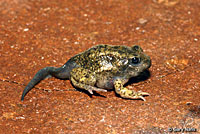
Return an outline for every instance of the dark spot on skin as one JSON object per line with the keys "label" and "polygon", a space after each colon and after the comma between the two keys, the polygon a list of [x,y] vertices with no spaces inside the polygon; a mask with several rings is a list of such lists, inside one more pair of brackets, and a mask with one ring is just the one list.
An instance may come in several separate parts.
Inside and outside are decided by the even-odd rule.
{"label": "dark spot on skin", "polygon": [[90,53],[87,53],[87,57],[90,57]]}
{"label": "dark spot on skin", "polygon": [[117,49],[119,48],[119,46],[115,46],[112,48]]}
{"label": "dark spot on skin", "polygon": [[132,47],[134,48],[133,49],[137,51],[138,51],[140,47],[136,45]]}
{"label": "dark spot on skin", "polygon": [[88,78],[89,78],[89,74],[86,74],[85,77]]}
{"label": "dark spot on skin", "polygon": [[140,46],[136,45],[132,47],[132,50],[135,51],[139,52],[143,52],[142,48]]}
{"label": "dark spot on skin", "polygon": [[122,54],[124,52],[122,50],[118,50],[118,53]]}

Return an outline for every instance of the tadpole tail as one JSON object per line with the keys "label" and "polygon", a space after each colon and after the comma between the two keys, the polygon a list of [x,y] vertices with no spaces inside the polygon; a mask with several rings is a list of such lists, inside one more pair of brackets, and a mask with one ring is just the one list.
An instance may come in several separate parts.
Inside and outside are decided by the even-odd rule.
{"label": "tadpole tail", "polygon": [[21,97],[21,101],[23,101],[26,94],[36,85],[42,80],[49,77],[54,76],[52,75],[57,74],[59,73],[61,69],[60,68],[52,67],[46,67],[42,69],[37,72],[33,78],[28,84],[25,88],[23,92]]}
{"label": "tadpole tail", "polygon": [[69,79],[70,77],[70,73],[73,68],[77,67],[77,65],[75,61],[72,60],[74,59],[70,59],[69,61],[62,66],[58,68],[56,67],[46,67],[38,71],[33,78],[28,84],[25,88],[23,92],[21,97],[21,101],[23,101],[26,94],[36,85],[42,80],[46,78],[52,77],[52,76],[57,78],[60,79]]}

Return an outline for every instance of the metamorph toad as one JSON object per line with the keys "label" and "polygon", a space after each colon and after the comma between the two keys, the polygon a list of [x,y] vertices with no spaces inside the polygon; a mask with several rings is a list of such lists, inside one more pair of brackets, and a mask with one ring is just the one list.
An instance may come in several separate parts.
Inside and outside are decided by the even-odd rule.
{"label": "metamorph toad", "polygon": [[149,95],[148,93],[139,91],[139,92],[134,91],[127,88],[123,86],[130,78],[138,76],[142,72],[147,69],[151,66],[151,62],[150,57],[143,53],[142,48],[136,45],[131,47],[125,46],[102,45],[98,45],[89,49],[82,53],[76,55],[67,61],[63,66],[58,68],[56,67],[46,67],[38,71],[31,81],[28,84],[25,88],[22,95],[21,100],[23,101],[26,94],[37,84],[42,80],[46,78],[53,77],[51,76],[61,79],[69,79],[75,87],[87,90],[91,94],[93,94],[93,91],[103,91],[105,92],[110,89],[114,88],[116,93],[120,95],[122,98],[137,99],[141,99],[145,101],[144,96]]}

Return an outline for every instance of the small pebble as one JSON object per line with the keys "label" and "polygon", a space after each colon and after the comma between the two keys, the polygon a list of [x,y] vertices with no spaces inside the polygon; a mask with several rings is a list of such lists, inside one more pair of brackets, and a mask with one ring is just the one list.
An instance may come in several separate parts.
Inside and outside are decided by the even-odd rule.
{"label": "small pebble", "polygon": [[145,24],[149,21],[147,19],[141,18],[137,21],[141,24]]}
{"label": "small pebble", "polygon": [[29,29],[27,28],[25,28],[24,31],[29,31]]}

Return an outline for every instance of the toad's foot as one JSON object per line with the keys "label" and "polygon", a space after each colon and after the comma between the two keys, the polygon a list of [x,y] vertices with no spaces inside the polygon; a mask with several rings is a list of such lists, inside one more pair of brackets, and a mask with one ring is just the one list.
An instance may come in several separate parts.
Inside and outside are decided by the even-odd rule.
{"label": "toad's foot", "polygon": [[114,81],[114,85],[116,93],[120,95],[122,98],[137,99],[143,99],[141,100],[146,101],[144,97],[142,96],[145,96],[150,95],[148,93],[139,91],[137,92],[133,90],[129,90],[128,88],[123,87],[123,85],[126,81],[123,79],[117,79]]}
{"label": "toad's foot", "polygon": [[137,92],[133,90],[129,90],[129,89],[123,87],[120,91],[118,89],[118,93],[122,98],[137,99],[143,99],[141,100],[145,101],[147,100],[142,96],[149,96],[149,93],[140,91]]}
{"label": "toad's foot", "polygon": [[89,90],[87,91],[91,94],[93,94],[93,91],[97,91],[106,92],[108,91],[105,89],[98,88],[91,86],[88,85],[88,88],[85,88]]}

